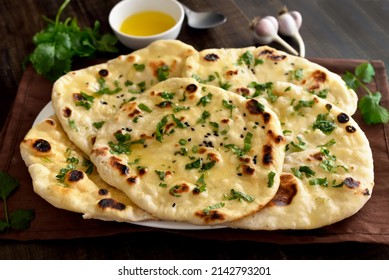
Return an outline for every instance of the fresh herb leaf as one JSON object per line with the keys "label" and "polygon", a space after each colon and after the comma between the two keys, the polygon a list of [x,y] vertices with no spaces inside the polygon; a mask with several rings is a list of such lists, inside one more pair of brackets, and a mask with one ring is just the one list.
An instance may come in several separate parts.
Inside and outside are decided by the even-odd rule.
{"label": "fresh herb leaf", "polygon": [[254,56],[251,52],[247,51],[246,52],[242,54],[239,58],[237,62],[238,65],[242,65],[244,64],[248,66],[249,66],[253,65],[255,61]]}
{"label": "fresh herb leaf", "polygon": [[224,147],[230,150],[237,155],[239,156],[237,157],[243,157],[245,153],[245,152],[234,144],[226,144],[228,145],[224,145]]}
{"label": "fresh herb leaf", "polygon": [[289,81],[293,81],[294,80],[298,81],[302,80],[303,76],[303,69],[299,68],[301,69],[291,70],[287,73],[289,73]]}
{"label": "fresh herb leaf", "polygon": [[326,114],[319,114],[313,124],[313,128],[314,130],[317,129],[321,130],[324,134],[328,135],[331,134],[334,129],[336,129],[336,127],[335,122],[331,119],[328,118],[328,113]]}
{"label": "fresh herb leaf", "polygon": [[221,202],[207,207],[204,209],[203,208],[203,212],[205,215],[209,215],[212,209],[213,210],[218,209],[224,207],[225,205],[225,203]]}
{"label": "fresh herb leaf", "polygon": [[274,181],[276,173],[272,171],[271,170],[268,174],[268,180],[267,187],[270,188],[274,185]]}
{"label": "fresh herb leaf", "polygon": [[307,101],[303,100],[299,100],[297,105],[296,105],[293,107],[295,111],[299,111],[301,108],[306,107],[312,107],[314,105],[314,101],[312,100]]}
{"label": "fresh herb leaf", "polygon": [[145,141],[146,140],[142,138],[137,140],[131,141],[131,135],[127,133],[125,134],[119,133],[121,132],[116,132],[114,135],[117,141],[117,143],[115,143],[111,141],[108,142],[108,145],[110,148],[111,153],[116,154],[125,154],[129,155],[131,152],[131,146],[134,145],[139,144],[143,145]]}
{"label": "fresh herb leaf", "polygon": [[106,81],[104,78],[100,77],[97,81],[99,85],[99,88],[96,94],[101,95],[105,94],[110,95],[116,94],[122,91],[122,90],[117,83],[115,84],[116,88],[112,89],[111,89],[106,85]]}
{"label": "fresh herb leaf", "polygon": [[85,158],[83,158],[82,166],[86,167],[87,168],[85,172],[87,175],[91,175],[93,172],[94,168],[94,164],[89,160]]}
{"label": "fresh herb leaf", "polygon": [[152,111],[148,106],[143,103],[141,103],[138,105],[141,110],[146,112],[151,113]]}
{"label": "fresh herb leaf", "polygon": [[208,94],[200,98],[198,103],[196,104],[197,106],[201,105],[205,107],[209,102],[210,104],[213,95],[210,93],[208,93]]}
{"label": "fresh herb leaf", "polygon": [[196,183],[196,187],[194,189],[195,191],[200,192],[205,192],[207,187],[205,180],[205,176],[203,173],[198,179]]}
{"label": "fresh herb leaf", "polygon": [[328,187],[328,182],[327,178],[317,178],[309,180],[309,184],[312,185],[318,185],[326,187]]}
{"label": "fresh herb leaf", "polygon": [[363,96],[359,101],[358,104],[358,108],[363,116],[364,119],[367,124],[374,124],[387,123],[389,120],[389,112],[386,108],[379,105],[381,98],[381,94],[380,92],[376,92],[368,95]]}
{"label": "fresh herb leaf", "polygon": [[230,200],[237,200],[242,201],[253,202],[254,200],[255,199],[251,196],[247,194],[237,191],[233,189],[230,190],[230,195],[224,194],[225,199]]}
{"label": "fresh herb leaf", "polygon": [[332,139],[326,143],[322,145],[318,145],[317,147],[330,147],[336,144],[336,140],[334,139]]}
{"label": "fresh herb leaf", "polygon": [[177,190],[181,188],[181,186],[177,185],[174,186],[169,189],[169,193],[175,197],[181,197],[181,196],[178,192],[177,194]]}
{"label": "fresh herb leaf", "polygon": [[19,186],[19,182],[15,179],[6,173],[2,171],[0,171],[0,198],[4,201],[8,198],[13,191]]}
{"label": "fresh herb leaf", "polygon": [[295,144],[292,140],[290,143],[290,146],[287,146],[289,147],[291,146],[292,147],[292,151],[294,152],[298,152],[306,150],[306,142],[304,142],[300,136],[298,136],[296,137],[298,142],[296,143]]}
{"label": "fresh herb leaf", "polygon": [[99,129],[104,125],[105,121],[100,121],[102,122],[96,122],[92,123],[93,127],[96,127],[94,128]]}
{"label": "fresh herb leaf", "polygon": [[165,99],[166,100],[172,100],[174,98],[175,94],[176,93],[166,92],[162,92],[161,94],[161,98]]}
{"label": "fresh herb leaf", "polygon": [[375,75],[375,71],[373,67],[370,63],[365,62],[358,65],[353,73],[347,71],[342,77],[348,87],[356,91],[360,88],[364,90],[367,94],[360,98],[358,102],[358,107],[363,117],[364,121],[368,124],[376,124],[385,123],[389,122],[389,113],[388,109],[380,105],[381,97],[381,93],[377,91],[374,93],[365,85],[371,82]]}
{"label": "fresh herb leaf", "polygon": [[194,161],[185,165],[185,169],[197,169],[201,167],[202,165],[202,158],[199,158]]}
{"label": "fresh herb leaf", "polygon": [[155,137],[156,135],[156,140],[160,142],[163,142],[163,136],[165,132],[165,127],[168,121],[168,114],[166,117],[165,115],[157,125],[156,132]]}
{"label": "fresh herb leaf", "polygon": [[361,63],[361,64],[357,66],[355,70],[355,74],[358,78],[358,79],[364,83],[370,83],[375,75],[375,71],[373,67],[370,63]]}
{"label": "fresh herb leaf", "polygon": [[161,181],[164,181],[166,177],[166,172],[157,170],[155,170],[156,173]]}
{"label": "fresh herb leaf", "polygon": [[8,212],[7,200],[13,191],[19,186],[19,182],[14,178],[2,171],[0,171],[0,197],[3,202],[5,216],[5,220],[0,220],[0,233],[8,229],[12,229],[17,230],[27,229],[30,225],[31,220],[33,220],[35,216],[34,210],[15,210],[11,212]]}
{"label": "fresh herb leaf", "polygon": [[252,143],[251,145],[253,134],[251,132],[247,132],[247,133],[244,139],[244,150],[243,148],[244,153],[246,153],[250,151],[251,149]]}
{"label": "fresh herb leaf", "polygon": [[167,79],[169,75],[169,66],[167,65],[163,65],[157,68],[157,77],[158,81],[163,81]]}
{"label": "fresh herb leaf", "polygon": [[253,98],[257,97],[261,95],[266,91],[271,91],[273,86],[273,83],[271,82],[263,83],[251,82],[250,84],[249,82],[248,88],[253,88],[255,91],[251,98]]}
{"label": "fresh herb leaf", "polygon": [[315,175],[316,174],[310,167],[306,166],[300,166],[299,169],[294,168],[292,167],[291,169],[293,173],[297,178],[302,179],[304,173],[306,177],[309,178]]}
{"label": "fresh herb leaf", "polygon": [[34,68],[37,72],[53,82],[66,73],[70,71],[73,58],[78,57],[92,57],[97,52],[118,52],[116,46],[117,41],[116,37],[111,34],[99,34],[100,24],[97,20],[94,24],[93,28],[86,28],[82,29],[78,24],[76,18],[69,18],[62,22],[60,20],[61,15],[66,6],[69,4],[70,0],[65,0],[58,10],[55,21],[44,17],[47,25],[33,37],[33,41],[36,47],[33,52],[29,55],[28,59],[32,64]]}
{"label": "fresh herb leaf", "polygon": [[10,228],[14,229],[15,230],[21,230],[29,228],[30,224],[30,223],[35,217],[35,213],[33,210],[29,210],[19,209],[20,210],[15,210],[11,212],[10,211],[9,218],[10,222],[9,224]]}
{"label": "fresh herb leaf", "polygon": [[145,69],[145,64],[142,64],[134,63],[133,66],[135,70],[139,72],[143,72]]}
{"label": "fresh herb leaf", "polygon": [[225,108],[230,110],[230,117],[232,117],[232,112],[235,107],[236,109],[236,106],[229,102],[230,101],[224,100],[223,99],[222,104]]}
{"label": "fresh herb leaf", "polygon": [[210,112],[206,111],[203,111],[202,115],[200,117],[197,121],[197,124],[204,124],[206,123],[206,119],[207,119],[211,116]]}

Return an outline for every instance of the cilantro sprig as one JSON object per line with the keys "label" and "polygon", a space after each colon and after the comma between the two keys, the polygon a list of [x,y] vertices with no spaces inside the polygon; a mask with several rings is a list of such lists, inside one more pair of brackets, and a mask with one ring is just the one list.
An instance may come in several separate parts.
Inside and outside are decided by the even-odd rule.
{"label": "cilantro sprig", "polygon": [[27,61],[30,61],[37,72],[51,81],[54,81],[67,72],[71,70],[72,59],[75,57],[91,57],[97,52],[117,52],[116,44],[117,40],[115,36],[111,34],[100,34],[100,25],[99,21],[95,21],[93,28],[88,27],[83,29],[77,24],[77,18],[68,18],[64,21],[60,21],[61,14],[65,8],[70,2],[70,0],[65,0],[59,9],[54,20],[43,17],[47,24],[47,26],[33,37],[33,42],[36,47],[32,54],[27,57]]}
{"label": "cilantro sprig", "polygon": [[7,204],[7,200],[13,191],[19,186],[19,182],[8,174],[4,172],[0,171],[0,198],[3,202],[4,210],[4,219],[0,219],[0,233],[10,229],[18,230],[27,229],[30,225],[31,220],[33,220],[35,216],[34,210],[26,210],[20,209],[9,212]]}
{"label": "cilantro sprig", "polygon": [[389,111],[384,107],[380,106],[381,94],[379,91],[373,93],[366,85],[372,81],[375,75],[375,71],[373,67],[370,63],[366,62],[358,65],[353,73],[347,71],[343,77],[343,79],[346,83],[348,87],[354,90],[361,88],[367,93],[360,99],[358,103],[358,107],[364,119],[367,124],[374,124],[387,123],[389,120]]}

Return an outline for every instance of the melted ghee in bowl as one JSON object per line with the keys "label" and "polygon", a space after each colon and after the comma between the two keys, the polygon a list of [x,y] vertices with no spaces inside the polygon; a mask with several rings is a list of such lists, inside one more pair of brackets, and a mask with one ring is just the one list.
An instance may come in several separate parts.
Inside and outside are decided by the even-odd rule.
{"label": "melted ghee in bowl", "polygon": [[157,11],[142,11],[129,16],[123,22],[120,27],[120,31],[126,34],[134,36],[146,36],[155,35],[166,31],[173,27],[176,23],[175,19],[171,16],[165,13]]}

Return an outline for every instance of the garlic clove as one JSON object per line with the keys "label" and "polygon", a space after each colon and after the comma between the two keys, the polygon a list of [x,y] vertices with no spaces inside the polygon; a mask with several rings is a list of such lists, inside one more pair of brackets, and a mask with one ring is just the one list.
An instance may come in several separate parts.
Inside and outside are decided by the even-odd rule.
{"label": "garlic clove", "polygon": [[290,12],[289,12],[291,16],[292,16],[296,23],[298,30],[301,27],[302,23],[302,18],[301,14],[297,11],[292,11]]}

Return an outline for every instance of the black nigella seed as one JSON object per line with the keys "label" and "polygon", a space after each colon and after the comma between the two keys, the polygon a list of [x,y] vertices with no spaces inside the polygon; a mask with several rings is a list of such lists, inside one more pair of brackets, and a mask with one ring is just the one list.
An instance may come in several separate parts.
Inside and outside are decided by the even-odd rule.
{"label": "black nigella seed", "polygon": [[347,123],[349,121],[349,117],[348,115],[344,113],[340,113],[337,117],[338,122],[341,123]]}
{"label": "black nigella seed", "polygon": [[100,71],[98,72],[101,77],[105,77],[108,76],[109,73],[107,69],[100,69],[102,70],[98,70]]}
{"label": "black nigella seed", "polygon": [[353,126],[350,125],[346,126],[346,131],[349,133],[354,133],[356,130],[357,129]]}

